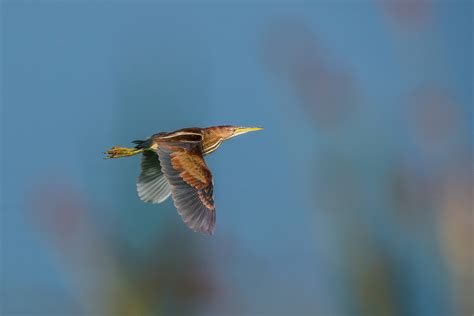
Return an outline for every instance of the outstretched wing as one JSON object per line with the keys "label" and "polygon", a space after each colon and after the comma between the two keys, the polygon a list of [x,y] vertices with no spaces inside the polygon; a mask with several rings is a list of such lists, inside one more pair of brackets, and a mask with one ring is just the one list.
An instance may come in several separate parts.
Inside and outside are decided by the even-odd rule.
{"label": "outstretched wing", "polygon": [[213,233],[216,219],[216,214],[213,197],[213,182],[211,173],[206,164],[202,156],[202,151],[200,142],[196,141],[188,141],[186,142],[161,142],[158,146],[158,154],[162,169],[171,187],[171,192],[174,203],[183,220],[189,228],[195,231],[211,234]]}
{"label": "outstretched wing", "polygon": [[144,202],[155,203],[160,203],[167,199],[171,193],[171,188],[165,176],[162,172],[160,162],[156,153],[152,151],[145,151],[142,156],[141,163],[141,172],[137,181],[137,191],[139,196]]}

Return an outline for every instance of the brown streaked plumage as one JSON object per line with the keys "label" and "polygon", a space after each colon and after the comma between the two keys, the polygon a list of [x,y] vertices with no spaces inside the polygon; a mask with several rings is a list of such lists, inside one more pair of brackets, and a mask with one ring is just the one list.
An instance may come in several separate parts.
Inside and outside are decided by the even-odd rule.
{"label": "brown streaked plumage", "polygon": [[156,203],[161,203],[171,195],[178,212],[188,227],[195,231],[212,234],[214,230],[216,218],[213,196],[213,180],[212,175],[204,160],[204,156],[209,154],[216,150],[224,141],[241,134],[262,129],[241,127],[226,125],[228,126],[216,126],[205,128],[185,128],[169,133],[164,132],[155,134],[143,141],[139,140],[132,143],[137,144],[135,148],[113,147],[105,153],[107,158],[119,158],[142,153],[141,166],[141,172],[137,181],[137,189],[139,197],[145,202]]}

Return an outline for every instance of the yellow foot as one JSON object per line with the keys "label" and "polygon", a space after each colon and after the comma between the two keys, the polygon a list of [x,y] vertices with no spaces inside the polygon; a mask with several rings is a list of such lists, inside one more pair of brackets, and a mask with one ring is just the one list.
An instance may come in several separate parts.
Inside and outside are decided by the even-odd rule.
{"label": "yellow foot", "polygon": [[105,156],[105,159],[118,158],[136,155],[137,154],[143,152],[143,149],[127,148],[115,146],[107,151],[103,153],[107,156]]}

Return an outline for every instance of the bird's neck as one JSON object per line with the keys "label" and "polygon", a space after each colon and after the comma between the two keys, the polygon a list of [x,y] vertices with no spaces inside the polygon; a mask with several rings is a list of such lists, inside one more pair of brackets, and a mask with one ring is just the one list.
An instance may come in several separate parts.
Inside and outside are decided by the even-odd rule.
{"label": "bird's neck", "polygon": [[220,136],[218,136],[213,133],[206,133],[206,131],[203,135],[202,148],[203,155],[207,155],[213,152],[222,144],[223,140]]}

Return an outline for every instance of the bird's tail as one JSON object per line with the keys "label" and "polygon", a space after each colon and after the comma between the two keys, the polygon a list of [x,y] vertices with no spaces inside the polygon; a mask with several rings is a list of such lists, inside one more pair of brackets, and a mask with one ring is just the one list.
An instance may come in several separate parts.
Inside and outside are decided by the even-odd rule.
{"label": "bird's tail", "polygon": [[147,140],[135,140],[131,142],[137,145],[134,147],[137,149],[142,149],[150,147],[149,146],[149,142],[151,141]]}
{"label": "bird's tail", "polygon": [[126,157],[135,155],[141,153],[146,150],[143,148],[138,148],[138,146],[134,148],[128,148],[115,146],[105,152],[104,151],[105,157],[105,159],[118,158]]}

